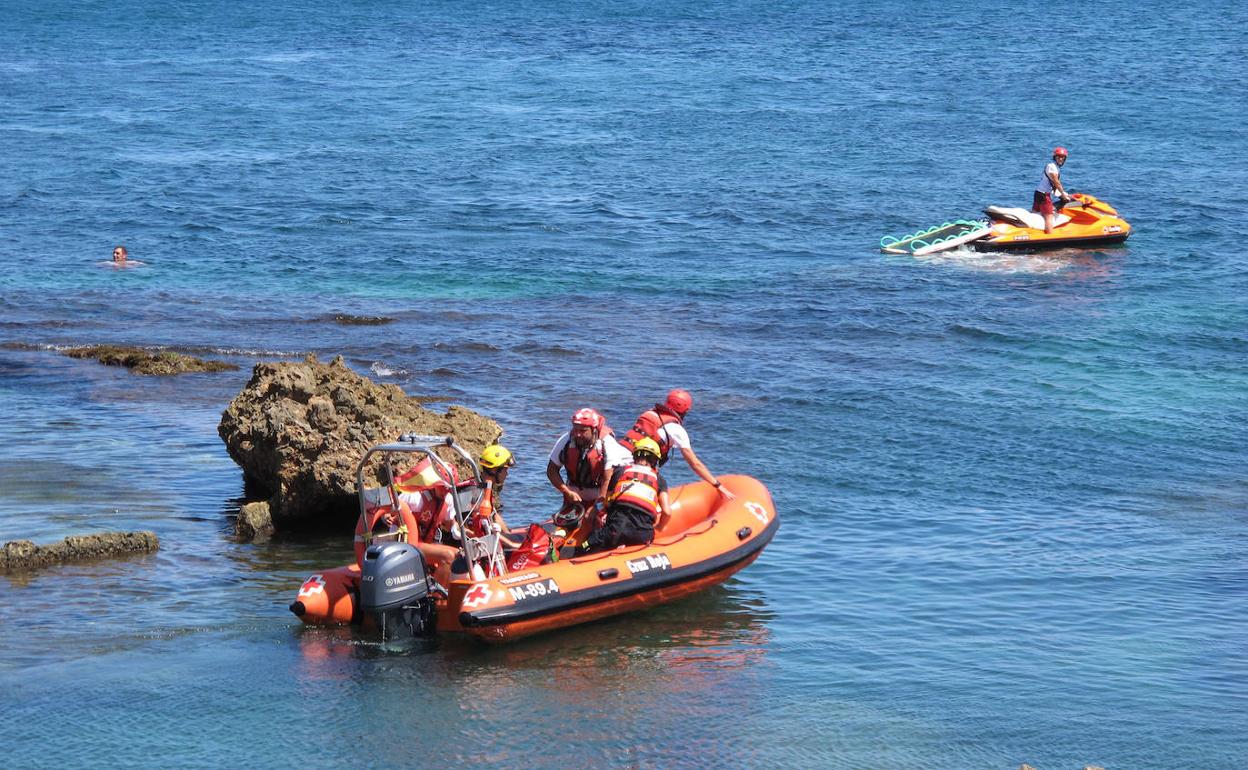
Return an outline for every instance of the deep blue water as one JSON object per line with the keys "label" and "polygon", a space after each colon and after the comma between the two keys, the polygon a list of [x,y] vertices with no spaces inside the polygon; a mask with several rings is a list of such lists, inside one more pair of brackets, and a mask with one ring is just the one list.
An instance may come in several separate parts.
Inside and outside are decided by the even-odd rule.
{"label": "deep blue water", "polygon": [[[1040,9],[1022,4],[834,3],[303,3],[282,9],[227,3],[4,3],[0,37],[0,229],[9,259],[0,284],[0,541],[115,529],[155,529],[164,544],[158,555],[0,579],[0,741],[9,767],[386,767],[430,764],[895,768],[1240,767],[1248,756],[1248,428],[1248,283],[1241,225],[1248,202],[1248,142],[1243,127],[1245,7],[1221,2],[1153,10],[1122,2]],[[358,634],[303,629],[284,608],[305,575],[349,558],[349,536],[237,544],[228,535],[243,483],[216,434],[217,420],[256,362],[314,352],[416,394],[438,394],[499,419],[521,461],[509,485],[509,517],[553,506],[543,458],[573,409],[593,404],[619,426],[674,385],[693,391],[692,441],[713,471],[755,474],[770,486],[785,526],[759,561],[724,586],[688,601],[494,650],[456,644],[381,648]],[[1066,184],[1112,202],[1137,229],[1123,248],[1024,255],[958,253],[924,260],[880,255],[877,240],[999,204],[1025,205],[1052,145],[1070,147]],[[240,373],[149,379],[59,355],[59,347],[106,342],[168,347],[237,361]],[[119,242],[147,266],[121,271],[99,265]],[[394,317],[385,327],[340,326],[338,313]]]}

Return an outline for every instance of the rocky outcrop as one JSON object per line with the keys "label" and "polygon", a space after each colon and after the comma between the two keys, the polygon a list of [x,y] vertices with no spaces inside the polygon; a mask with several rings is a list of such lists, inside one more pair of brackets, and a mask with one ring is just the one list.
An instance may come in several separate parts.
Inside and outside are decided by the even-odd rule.
{"label": "rocky outcrop", "polygon": [[271,515],[268,503],[263,501],[249,503],[241,507],[236,521],[235,534],[242,539],[249,541],[266,538],[274,532]]}
{"label": "rocky outcrop", "polygon": [[354,471],[365,450],[376,444],[395,440],[403,433],[450,435],[473,456],[502,435],[501,427],[493,420],[461,407],[452,406],[443,414],[420,405],[431,400],[407,396],[398,386],[377,384],[349,369],[339,356],[327,365],[310,356],[303,362],[257,363],[251,379],[224,411],[218,430],[231,457],[242,467],[250,490],[267,499],[274,523],[280,530],[293,524],[349,526],[358,513]]}
{"label": "rocky outcrop", "polygon": [[155,552],[159,547],[159,541],[156,535],[149,531],[107,533],[67,537],[61,542],[46,546],[40,546],[28,540],[6,542],[0,552],[0,571],[13,572],[28,571],[59,564],[113,557],[126,554]]}
{"label": "rocky outcrop", "polygon": [[139,348],[108,345],[87,346],[64,350],[65,355],[79,359],[93,358],[106,365],[123,366],[138,374],[151,375],[170,375],[188,372],[202,372],[233,371],[238,369],[237,365],[220,361],[200,359],[195,357],[170,351],[160,351],[152,352]]}

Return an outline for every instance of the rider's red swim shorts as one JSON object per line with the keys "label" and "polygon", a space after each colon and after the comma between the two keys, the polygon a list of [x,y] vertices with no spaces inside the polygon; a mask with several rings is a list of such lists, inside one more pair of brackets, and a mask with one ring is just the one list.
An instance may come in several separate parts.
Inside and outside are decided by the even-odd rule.
{"label": "rider's red swim shorts", "polygon": [[1049,215],[1054,213],[1054,208],[1050,196],[1046,193],[1038,191],[1034,191],[1032,211],[1037,212],[1043,215]]}

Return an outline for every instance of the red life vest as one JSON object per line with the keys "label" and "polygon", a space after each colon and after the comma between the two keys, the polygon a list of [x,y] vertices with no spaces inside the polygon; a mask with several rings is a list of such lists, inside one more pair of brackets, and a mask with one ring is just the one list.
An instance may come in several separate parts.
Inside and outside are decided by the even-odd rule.
{"label": "red life vest", "polygon": [[666,436],[666,431],[661,438],[659,432],[660,428],[671,423],[682,424],[681,416],[663,404],[656,404],[654,408],[643,412],[637,419],[636,424],[618,442],[631,452],[636,441],[644,437],[648,437],[654,440],[659,444],[661,453],[660,466],[666,463],[669,458],[671,442]]}
{"label": "red life vest", "polygon": [[570,436],[562,456],[563,464],[567,472],[567,479],[570,486],[586,489],[598,488],[603,481],[605,469],[605,453],[600,447],[600,441],[596,441],[583,453]]}
{"label": "red life vest", "polygon": [[657,518],[659,514],[658,498],[659,494],[659,480],[656,470],[646,465],[639,463],[631,466],[621,473],[609,498],[608,504],[626,504],[647,512]]}
{"label": "red life vest", "polygon": [[417,524],[418,541],[428,543],[435,542],[437,533],[442,524],[451,518],[450,499],[432,490],[426,490],[412,497],[413,501],[419,500],[419,504],[413,508],[410,504],[408,506]]}

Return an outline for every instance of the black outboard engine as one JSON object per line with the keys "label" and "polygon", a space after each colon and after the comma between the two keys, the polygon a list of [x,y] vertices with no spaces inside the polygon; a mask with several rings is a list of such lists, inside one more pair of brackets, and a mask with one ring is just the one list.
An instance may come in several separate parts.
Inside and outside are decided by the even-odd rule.
{"label": "black outboard engine", "polygon": [[368,546],[363,557],[360,596],[362,610],[373,617],[384,638],[400,635],[429,636],[433,634],[436,608],[433,593],[437,586],[427,574],[425,562],[422,554],[417,548],[407,543],[390,542]]}

